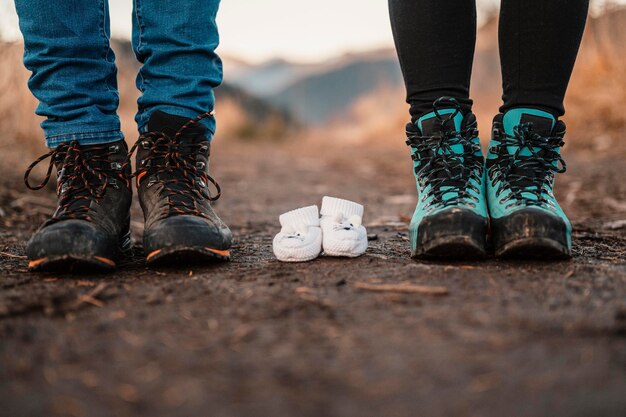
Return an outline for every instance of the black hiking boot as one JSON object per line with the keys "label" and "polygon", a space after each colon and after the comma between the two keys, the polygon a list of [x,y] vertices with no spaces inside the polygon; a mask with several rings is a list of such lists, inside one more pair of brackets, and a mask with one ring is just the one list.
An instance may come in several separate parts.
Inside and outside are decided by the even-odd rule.
{"label": "black hiking boot", "polygon": [[[33,162],[26,172],[24,178],[27,188],[38,191],[48,183],[54,166],[57,171],[57,184],[58,206],[52,218],[45,222],[28,243],[26,252],[29,260],[29,271],[53,271],[66,272],[89,271],[103,271],[115,269],[117,261],[123,253],[131,252],[130,228],[130,207],[132,195],[130,184],[130,169],[125,163],[127,159],[127,147],[123,140],[114,143],[81,146],[76,142],[61,145]],[[42,184],[31,186],[28,180],[31,170],[46,158],[51,158],[47,174]]]}
{"label": "black hiking boot", "polygon": [[[211,203],[220,197],[220,187],[208,173],[209,166],[210,142],[207,137],[207,129],[197,121],[211,116],[208,112],[193,120],[157,111],[152,115],[148,125],[149,132],[142,134],[130,153],[137,149],[136,163],[137,170],[133,175],[137,177],[138,193],[145,220],[145,227],[143,240],[147,264],[152,265],[161,265],[179,261],[196,262],[211,260],[229,260],[232,237],[230,230],[212,209]],[[212,196],[209,190],[209,182],[217,188],[217,194]]]}

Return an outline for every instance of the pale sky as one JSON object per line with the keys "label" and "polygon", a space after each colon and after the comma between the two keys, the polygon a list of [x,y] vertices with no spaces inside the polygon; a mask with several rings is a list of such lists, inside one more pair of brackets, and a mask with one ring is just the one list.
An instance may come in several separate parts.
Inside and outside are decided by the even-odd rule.
{"label": "pale sky", "polygon": [[[218,20],[221,37],[220,53],[239,57],[255,62],[277,57],[298,61],[318,61],[346,52],[359,51],[393,46],[386,0],[222,0]],[[130,36],[132,0],[110,0],[113,36],[126,38]],[[0,0],[0,34],[7,38],[18,38],[17,19],[14,13],[13,0]],[[499,0],[478,0],[481,9],[498,4]]]}

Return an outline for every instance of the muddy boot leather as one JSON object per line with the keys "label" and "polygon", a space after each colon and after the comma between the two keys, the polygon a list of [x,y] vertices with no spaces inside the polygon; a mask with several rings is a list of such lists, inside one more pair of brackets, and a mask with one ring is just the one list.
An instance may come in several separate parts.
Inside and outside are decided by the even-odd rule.
{"label": "muddy boot leather", "polygon": [[[129,228],[130,222],[130,207],[132,196],[130,176],[130,168],[127,163],[127,147],[123,140],[107,144],[82,146],[75,142],[60,145],[54,150],[35,161],[26,172],[25,181],[30,189],[41,189],[47,184],[54,166],[57,171],[57,183],[58,207],[51,219],[45,222],[33,236],[27,246],[27,255],[29,259],[29,269],[39,271],[66,271],[99,269],[104,270],[113,269],[121,253],[130,251],[131,245]],[[27,180],[33,167],[48,157],[50,162],[47,176],[41,184],[32,187]]]}
{"label": "muddy boot leather", "polygon": [[[231,231],[212,209],[211,203],[219,198],[219,186],[208,174],[209,166],[210,144],[205,127],[196,122],[209,115],[202,115],[195,121],[157,111],[152,116],[148,125],[149,132],[142,135],[137,142],[136,172],[139,200],[144,213],[145,225],[143,241],[148,264],[159,264],[182,260],[189,261],[201,261],[209,259],[229,260],[232,237]],[[217,196],[211,196],[209,188],[211,183],[218,189]]]}

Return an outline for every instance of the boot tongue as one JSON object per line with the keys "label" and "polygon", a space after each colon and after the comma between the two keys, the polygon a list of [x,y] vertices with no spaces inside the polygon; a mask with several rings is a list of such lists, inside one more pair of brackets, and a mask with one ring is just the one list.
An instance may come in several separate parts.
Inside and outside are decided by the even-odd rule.
{"label": "boot tongue", "polygon": [[[541,110],[525,108],[516,108],[505,113],[503,119],[503,125],[505,133],[511,136],[515,136],[515,129],[518,125],[528,123],[532,124],[532,131],[543,137],[548,137],[552,136],[556,120],[551,114]],[[523,148],[519,154],[521,156],[529,156],[532,154],[530,149]],[[507,146],[508,154],[514,154],[517,150],[519,146]]]}
{"label": "boot tongue", "polygon": [[[155,111],[151,116],[148,125],[148,132],[161,132],[171,139],[174,139],[181,128],[190,122],[189,118],[169,114],[159,111]],[[179,136],[177,140],[178,144],[189,145],[196,144],[207,141],[207,133],[208,129],[203,125],[199,123],[190,123]],[[170,195],[170,202],[174,205],[181,205],[189,207],[193,207],[195,203],[193,197],[188,193],[178,193]],[[191,163],[197,162],[197,156],[194,152],[194,147],[188,146],[184,146],[179,149],[181,155]],[[168,186],[171,190],[184,191],[188,190],[191,185],[183,181],[169,181]],[[163,180],[169,180],[176,179],[181,175],[178,170],[162,172],[158,177]],[[164,164],[164,159],[155,160],[156,164]]]}
{"label": "boot tongue", "polygon": [[[464,117],[462,113],[453,108],[449,109],[438,109],[439,118],[435,112],[426,114],[419,118],[415,123],[420,130],[423,136],[432,137],[439,137],[445,132],[455,131],[460,133],[462,126]],[[450,191],[443,194],[443,200],[457,197],[458,193],[454,191],[456,183],[451,183],[440,188],[444,191]],[[459,143],[450,146],[451,151],[457,155],[464,155],[464,145]],[[437,174],[437,178],[446,178],[450,175],[442,171]],[[444,151],[440,149],[440,154]],[[449,119],[454,115],[450,121]]]}
{"label": "boot tongue", "polygon": [[510,135],[514,135],[514,131],[515,127],[521,124],[528,123],[532,123],[532,130],[536,133],[544,137],[548,137],[552,136],[553,131],[556,121],[552,114],[537,109],[521,108],[517,108],[508,111],[504,115],[503,123],[505,132]]}
{"label": "boot tongue", "polygon": [[[190,121],[189,118],[168,114],[161,111],[155,111],[151,116],[148,125],[148,131],[153,132],[163,132],[172,139],[182,127]],[[203,125],[199,123],[193,123],[188,126],[180,136],[184,140],[190,140],[194,142],[199,141],[206,140],[207,128]]]}
{"label": "boot tongue", "polygon": [[424,115],[417,120],[416,124],[422,133],[423,136],[440,136],[443,127],[447,131],[453,130],[460,131],[463,119],[463,114],[460,112],[455,116],[453,120],[446,122],[447,119],[456,112],[456,109],[442,109],[438,111],[440,116],[445,124],[438,118],[434,112],[429,113]]}
{"label": "boot tongue", "polygon": [[[464,117],[462,113],[458,112],[452,120],[448,120],[456,111],[456,109],[440,109],[438,112],[440,117],[439,119],[434,111],[419,118],[416,122],[417,127],[419,128],[423,136],[433,137],[434,136],[441,136],[443,132],[447,132],[454,131],[459,132],[461,131]],[[464,154],[464,148],[462,144],[456,144],[451,146],[452,152],[458,155]]]}
{"label": "boot tongue", "polygon": [[[115,175],[111,171],[111,160],[108,156],[107,150],[110,146],[117,145],[121,147],[126,147],[124,141],[119,141],[113,144],[101,145],[85,145],[80,147],[79,150],[66,150],[61,154],[61,158],[54,163],[57,170],[57,182],[60,186],[61,196],[68,199],[64,201],[67,204],[63,211],[67,213],[74,213],[84,211],[81,207],[90,205],[90,200],[94,198],[94,193],[96,189],[104,186],[104,182],[108,181],[108,177]],[[68,164],[64,164],[64,159],[68,152],[80,152],[80,158],[88,163],[91,168],[109,174],[103,179],[95,176],[83,168],[82,164],[77,165],[72,162],[76,159],[72,156]]]}

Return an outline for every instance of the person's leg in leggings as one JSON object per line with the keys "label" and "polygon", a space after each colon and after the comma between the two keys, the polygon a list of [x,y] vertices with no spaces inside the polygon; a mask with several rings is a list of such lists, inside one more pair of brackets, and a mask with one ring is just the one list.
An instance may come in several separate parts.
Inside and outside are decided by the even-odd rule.
{"label": "person's leg in leggings", "polygon": [[484,161],[477,133],[475,116],[471,113],[470,82],[476,37],[476,6],[474,0],[388,0],[395,42],[407,89],[407,101],[410,105],[411,123],[407,124],[407,143],[411,146],[418,193],[418,202],[409,228],[412,256],[419,258],[480,258],[486,255],[487,209],[484,197],[483,172]]}
{"label": "person's leg in leggings", "polygon": [[47,144],[51,149],[62,143],[76,141],[83,145],[113,142],[121,139],[120,122],[116,113],[119,100],[117,88],[115,58],[109,44],[109,13],[107,0],[80,2],[74,1],[17,0],[15,2],[25,46],[24,64],[32,73],[29,82],[29,87],[34,95],[40,102],[36,113],[46,118],[42,124]]}
{"label": "person's leg in leggings", "polygon": [[[139,109],[136,119],[141,132],[145,131],[151,115],[157,110],[182,117],[193,118],[200,114],[214,110],[214,98],[213,89],[222,83],[222,63],[215,51],[219,42],[216,18],[219,6],[219,0],[194,0],[182,2],[169,0],[134,0],[133,33],[133,45],[136,56],[143,65],[137,78],[137,86],[142,93],[138,101]],[[203,121],[212,136],[215,130],[215,122],[213,118],[208,118]]]}
{"label": "person's leg in leggings", "polygon": [[589,4],[589,0],[502,0],[499,27],[500,52],[503,78],[503,105],[499,111],[503,112],[516,107],[531,107],[540,109],[559,117],[564,114],[563,101],[577,55],[585,26]]}
{"label": "person's leg in leggings", "polygon": [[453,97],[458,101],[466,112],[471,110],[472,102],[469,95],[470,84],[476,37],[476,6],[474,0],[389,0],[389,5],[392,27],[397,51],[404,76],[407,92],[407,102],[411,105],[410,112],[414,120],[421,115],[432,111],[433,102],[443,96]]}

